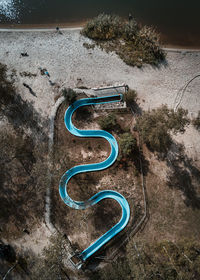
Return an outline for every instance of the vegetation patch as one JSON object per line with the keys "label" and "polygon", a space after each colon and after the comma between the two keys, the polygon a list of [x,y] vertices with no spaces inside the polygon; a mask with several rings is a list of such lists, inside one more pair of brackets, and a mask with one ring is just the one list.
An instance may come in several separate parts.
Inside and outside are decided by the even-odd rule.
{"label": "vegetation patch", "polygon": [[160,42],[159,35],[153,27],[144,26],[142,27],[133,19],[129,20],[129,23],[122,18],[115,15],[101,14],[96,17],[88,22],[81,32],[85,36],[96,41],[96,43],[107,51],[115,51],[125,63],[132,66],[136,66],[140,67],[145,63],[153,65],[157,65],[165,59],[165,54],[160,46]]}
{"label": "vegetation patch", "polygon": [[83,45],[86,49],[94,49],[95,48],[95,44],[89,44],[84,42]]}
{"label": "vegetation patch", "polygon": [[121,133],[119,140],[118,140],[120,148],[121,154],[122,155],[118,158],[122,157],[129,158],[137,147],[137,141],[130,132],[126,132],[122,134]]}
{"label": "vegetation patch", "polygon": [[99,126],[100,124],[101,129],[109,131],[111,131],[115,130],[115,129],[117,125],[117,119],[115,114],[113,113],[111,113],[106,116],[101,117],[98,122]]}
{"label": "vegetation patch", "polygon": [[198,130],[200,130],[200,112],[199,110],[197,118],[194,119],[192,123],[193,123],[194,127]]}
{"label": "vegetation patch", "polygon": [[64,96],[66,103],[70,104],[69,105],[73,104],[76,100],[77,98],[77,94],[73,89],[69,88],[66,89],[65,87],[62,91],[62,95]]}
{"label": "vegetation patch", "polygon": [[133,104],[136,102],[137,96],[137,92],[134,90],[128,89],[124,95],[124,99],[128,107],[129,106],[135,105]]}
{"label": "vegetation patch", "polygon": [[164,280],[168,279],[172,280],[183,279],[181,280],[196,279],[200,279],[200,248],[199,243],[189,240],[180,241],[176,243],[167,241],[163,241],[159,243],[153,243],[149,244],[145,243],[135,243],[133,240],[128,244],[127,249],[126,256],[108,265],[103,269],[92,274],[90,279],[107,280],[127,279],[128,280],[134,279],[142,280],[155,279]]}
{"label": "vegetation patch", "polygon": [[143,141],[151,150],[164,153],[167,151],[172,141],[171,139],[170,132],[176,133],[179,132],[183,132],[186,125],[190,123],[187,117],[187,110],[180,108],[175,113],[172,109],[168,109],[167,105],[162,105],[161,107],[148,112],[144,112],[143,115],[137,118],[137,122],[135,128],[139,133]]}

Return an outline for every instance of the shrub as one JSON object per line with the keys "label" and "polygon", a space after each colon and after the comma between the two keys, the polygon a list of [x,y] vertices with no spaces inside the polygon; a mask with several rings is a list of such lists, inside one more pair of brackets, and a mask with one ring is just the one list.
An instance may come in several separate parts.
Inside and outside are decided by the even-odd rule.
{"label": "shrub", "polygon": [[185,126],[190,122],[188,118],[187,117],[188,111],[182,108],[177,108],[179,109],[175,112],[172,110],[170,110],[168,122],[168,127],[175,133],[179,132],[183,133],[185,130]]}
{"label": "shrub", "polygon": [[126,101],[127,105],[128,106],[132,105],[136,100],[137,96],[137,92],[134,90],[129,89],[124,95],[124,100]]}
{"label": "shrub", "polygon": [[137,142],[135,138],[133,137],[131,133],[126,132],[126,133],[121,134],[120,137],[119,141],[118,141],[119,143],[121,154],[123,157],[129,157],[137,146]]}
{"label": "shrub", "polygon": [[101,14],[96,17],[88,22],[82,31],[83,32],[81,33],[89,38],[97,40],[108,40],[113,39],[117,37],[121,34],[121,25],[122,25],[120,17],[113,15]]}
{"label": "shrub", "polygon": [[116,117],[114,113],[111,113],[109,114],[105,117],[100,118],[98,122],[100,126],[103,130],[106,130],[111,131],[115,129],[117,125],[117,121]]}
{"label": "shrub", "polygon": [[200,130],[200,112],[199,110],[197,118],[194,119],[192,123],[193,123],[194,127],[198,130]]}
{"label": "shrub", "polygon": [[138,23],[133,19],[127,23],[126,21],[121,18],[117,16],[112,15],[100,14],[100,15],[88,22],[82,31],[83,35],[97,41],[99,46],[103,48],[107,51],[115,51],[125,63],[132,66],[136,66],[141,67],[145,63],[156,65],[165,58],[165,54],[159,45],[159,35],[153,27],[139,27]]}
{"label": "shrub", "polygon": [[183,132],[185,125],[189,123],[189,121],[186,116],[187,115],[187,111],[181,108],[176,112],[172,110],[168,109],[166,105],[164,105],[159,108],[153,110],[149,112],[145,112],[142,116],[137,119],[136,128],[141,136],[143,140],[148,146],[152,150],[160,152],[166,152],[170,145],[171,141],[170,131],[177,132]]}
{"label": "shrub", "polygon": [[66,89],[65,87],[62,91],[63,96],[65,97],[65,101],[70,105],[76,101],[77,97],[77,93],[73,90],[70,88]]}
{"label": "shrub", "polygon": [[134,19],[129,22],[124,24],[123,31],[122,35],[124,39],[130,41],[134,41],[136,38],[139,28],[139,27],[136,21]]}

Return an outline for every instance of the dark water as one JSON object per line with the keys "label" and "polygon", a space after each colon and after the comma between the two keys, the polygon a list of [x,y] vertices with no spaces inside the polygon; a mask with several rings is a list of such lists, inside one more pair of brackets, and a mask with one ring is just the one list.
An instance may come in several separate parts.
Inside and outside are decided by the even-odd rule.
{"label": "dark water", "polygon": [[156,26],[158,31],[161,32],[164,43],[169,42],[167,43],[189,46],[200,46],[200,0],[193,0],[189,1],[181,0],[130,0],[103,0],[99,1],[89,0],[55,0],[0,0],[0,24],[34,24],[55,23],[56,26],[60,23],[72,23],[82,21],[93,17],[102,12],[109,13],[115,13],[127,18],[128,13],[131,12],[140,23]]}

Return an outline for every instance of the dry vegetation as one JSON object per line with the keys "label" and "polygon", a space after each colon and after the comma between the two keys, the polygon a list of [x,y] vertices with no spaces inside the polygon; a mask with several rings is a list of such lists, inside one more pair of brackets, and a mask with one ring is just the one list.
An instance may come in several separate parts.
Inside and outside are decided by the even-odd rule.
{"label": "dry vegetation", "polygon": [[118,16],[104,14],[100,14],[95,18],[89,21],[86,25],[82,31],[82,34],[87,37],[96,41],[98,45],[108,51],[115,51],[124,62],[129,65],[141,67],[145,63],[154,65],[158,65],[162,61],[165,59],[165,55],[159,44],[159,35],[153,27],[143,26],[142,28],[133,18],[127,22]]}
{"label": "dry vegetation", "polygon": [[140,280],[138,279],[146,280],[153,279],[157,280],[178,279],[189,280],[187,279],[194,280],[199,279],[200,273],[200,259],[199,255],[200,249],[199,243],[187,240],[183,240],[177,243],[169,241],[157,242],[151,244],[144,242],[130,242],[126,251],[126,257],[120,259],[116,262],[110,264],[103,270],[94,272],[89,275],[89,279],[96,280],[119,280],[124,279],[129,280],[133,279]]}
{"label": "dry vegetation", "polygon": [[155,152],[155,151],[161,153],[166,153],[170,147],[172,140],[170,133],[176,134],[178,132],[184,133],[185,129],[185,126],[189,124],[189,120],[187,117],[187,110],[180,108],[175,113],[173,109],[169,109],[166,105],[162,105],[161,107],[148,112],[144,112],[142,115],[137,118],[137,122],[135,128],[139,133],[143,142],[148,146],[148,148]]}

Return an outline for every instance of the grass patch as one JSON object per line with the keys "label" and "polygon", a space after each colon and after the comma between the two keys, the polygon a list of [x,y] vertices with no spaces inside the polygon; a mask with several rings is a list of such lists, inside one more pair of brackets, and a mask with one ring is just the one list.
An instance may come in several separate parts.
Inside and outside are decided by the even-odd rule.
{"label": "grass patch", "polygon": [[124,62],[129,65],[141,67],[145,63],[153,65],[158,65],[161,61],[165,59],[165,54],[161,48],[159,42],[160,40],[159,35],[153,27],[144,26],[142,27],[133,19],[127,22],[122,18],[118,16],[114,15],[101,14],[96,17],[88,22],[81,32],[81,34],[89,38],[94,40],[103,48],[107,51],[115,51]]}

